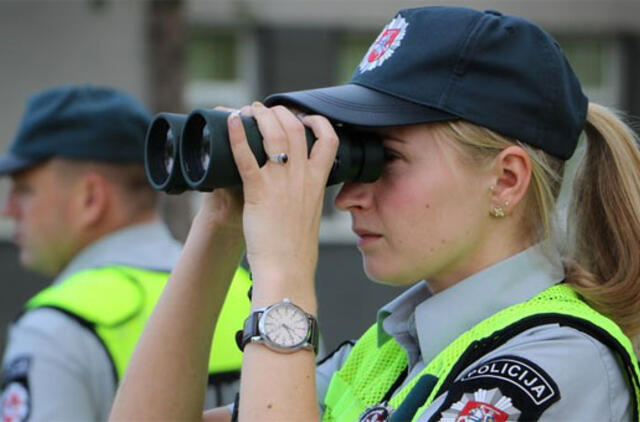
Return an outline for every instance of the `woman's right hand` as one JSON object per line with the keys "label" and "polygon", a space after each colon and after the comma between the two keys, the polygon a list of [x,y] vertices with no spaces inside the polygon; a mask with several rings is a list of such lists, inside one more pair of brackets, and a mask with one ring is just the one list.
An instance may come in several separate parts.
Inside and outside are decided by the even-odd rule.
{"label": "woman's right hand", "polygon": [[[267,107],[257,102],[250,107],[263,138],[263,146],[268,155],[286,154],[288,159],[281,163],[268,161],[261,167],[250,149],[239,116],[231,115],[228,122],[230,144],[238,170],[243,182],[244,203],[243,216],[243,228],[246,244],[247,259],[251,267],[254,278],[254,306],[267,305],[286,297],[296,301],[309,312],[315,311],[314,276],[318,253],[318,234],[326,182],[334,161],[339,140],[329,121],[321,116],[307,116],[302,119],[283,106]],[[316,141],[309,151],[306,142],[305,125],[313,131]]]}
{"label": "woman's right hand", "polygon": [[[233,114],[228,121],[231,149],[243,183],[244,202],[243,217],[243,230],[246,242],[247,259],[251,267],[253,278],[252,308],[256,309],[277,303],[287,298],[310,314],[315,314],[317,310],[314,281],[314,276],[318,253],[318,234],[325,188],[328,176],[334,161],[338,145],[338,138],[329,121],[321,116],[308,116],[301,118],[282,106],[269,108],[255,102],[251,108],[262,136],[265,152],[271,156],[287,155],[287,161],[269,160],[261,167],[250,149],[239,116]],[[242,369],[239,413],[241,420],[318,420],[317,395],[315,389],[315,356],[310,350],[302,350],[288,354],[278,353],[258,343],[250,342],[245,348]],[[316,139],[310,152],[307,147],[304,124],[312,130]]]}

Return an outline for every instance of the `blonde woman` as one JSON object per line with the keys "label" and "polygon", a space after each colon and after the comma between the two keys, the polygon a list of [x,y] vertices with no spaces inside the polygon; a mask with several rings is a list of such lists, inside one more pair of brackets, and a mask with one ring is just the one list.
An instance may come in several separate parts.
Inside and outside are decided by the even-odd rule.
{"label": "blonde woman", "polygon": [[[230,420],[235,410],[242,421],[273,420],[383,421],[638,420],[639,396],[638,367],[631,340],[640,330],[640,267],[637,242],[640,237],[640,157],[632,131],[604,107],[589,103],[558,44],[538,26],[518,17],[461,8],[429,7],[401,10],[370,47],[348,85],[276,95],[242,110],[256,118],[269,155],[289,160],[271,160],[260,169],[248,148],[237,112],[228,121],[232,150],[243,180],[243,199],[235,191],[218,191],[208,196],[194,223],[182,257],[131,364],[112,410],[112,420],[141,419]],[[418,283],[379,311],[376,323],[353,345],[345,345],[316,367],[313,345],[316,308],[314,277],[318,251],[318,230],[325,182],[336,152],[337,138],[329,120],[367,128],[381,135],[387,158],[380,178],[372,183],[346,183],[336,199],[337,208],[350,212],[366,272],[372,280],[400,287]],[[208,347],[224,293],[245,247],[253,275],[253,315],[244,326],[241,390],[237,404],[201,414]],[[568,214],[573,243],[570,253],[562,257],[553,246],[553,208],[560,189],[565,161],[574,153],[581,132],[586,131],[588,149],[575,181],[573,211]],[[310,152],[306,150],[302,125],[310,126],[318,140]],[[281,104],[301,109],[309,115],[300,119]]]}

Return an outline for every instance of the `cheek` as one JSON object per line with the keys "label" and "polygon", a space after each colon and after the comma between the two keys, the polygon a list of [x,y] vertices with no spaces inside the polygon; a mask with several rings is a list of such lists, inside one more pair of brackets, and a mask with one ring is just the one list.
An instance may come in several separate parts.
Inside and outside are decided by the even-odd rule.
{"label": "cheek", "polygon": [[443,194],[444,190],[422,178],[417,178],[410,180],[404,180],[402,184],[398,183],[385,189],[383,195],[378,195],[379,204],[378,208],[383,221],[386,238],[395,254],[399,265],[408,267],[424,259],[425,254],[433,253],[437,249],[438,245],[447,241],[445,226],[447,215],[451,214],[443,206],[443,201],[447,198]]}
{"label": "cheek", "polygon": [[393,235],[391,241],[406,267],[414,267],[415,276],[424,277],[446,265],[452,256],[456,256],[472,236],[477,224],[474,217],[477,213],[471,194],[473,190],[464,184],[454,183],[454,179],[432,180],[428,183],[414,183],[406,185],[403,192],[395,191],[389,202],[394,206],[387,213]]}
{"label": "cheek", "polygon": [[67,201],[63,196],[49,195],[42,195],[40,196],[34,196],[24,208],[24,220],[25,226],[31,231],[37,230],[39,235],[44,237],[50,234],[65,230],[69,220],[68,211],[69,205]]}
{"label": "cheek", "polygon": [[449,228],[447,223],[451,217],[457,210],[454,198],[458,195],[452,191],[452,187],[434,178],[421,177],[399,186],[393,187],[386,201],[392,207],[388,213],[389,220],[394,221],[397,226],[403,228],[409,238],[437,232],[441,228]]}

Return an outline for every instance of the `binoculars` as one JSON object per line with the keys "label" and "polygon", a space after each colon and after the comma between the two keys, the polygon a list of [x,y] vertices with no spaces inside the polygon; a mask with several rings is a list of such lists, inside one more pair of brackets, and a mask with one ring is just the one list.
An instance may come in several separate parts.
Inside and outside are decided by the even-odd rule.
{"label": "binoculars", "polygon": [[[242,184],[229,144],[227,125],[227,118],[230,112],[205,109],[198,109],[188,114],[160,113],[155,116],[147,131],[145,146],[145,167],[147,178],[154,189],[172,194],[178,194],[188,190],[193,190],[210,192],[216,188],[238,186]],[[384,159],[384,155],[381,141],[375,133],[358,130],[354,128],[335,126],[339,140],[337,155],[328,179],[327,186],[347,181],[370,182],[374,181],[379,177]],[[254,117],[240,116],[250,148],[261,167],[268,160],[263,145],[263,140]],[[315,141],[315,137],[310,129],[305,128],[308,152]]]}

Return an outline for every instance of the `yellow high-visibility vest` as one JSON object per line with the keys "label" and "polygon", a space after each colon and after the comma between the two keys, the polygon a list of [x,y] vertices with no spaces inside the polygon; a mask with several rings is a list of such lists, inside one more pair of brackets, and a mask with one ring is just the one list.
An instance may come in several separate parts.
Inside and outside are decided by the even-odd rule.
{"label": "yellow high-visibility vest", "polygon": [[[72,316],[93,330],[104,346],[112,362],[117,379],[121,379],[135,347],[168,279],[169,273],[148,270],[127,266],[107,266],[77,272],[61,282],[45,289],[28,301],[26,305],[27,310],[46,307],[58,309]],[[219,318],[215,330],[209,362],[209,375],[216,375],[239,371],[241,366],[242,354],[235,343],[235,333],[242,328],[244,322],[250,311],[250,302],[248,295],[251,282],[248,272],[241,267],[237,270],[228,292]]]}
{"label": "yellow high-visibility vest", "polygon": [[[476,359],[488,353],[504,341],[531,327],[556,322],[578,329],[603,340],[614,349],[627,373],[635,395],[632,403],[636,421],[640,412],[640,372],[631,341],[614,322],[596,311],[588,305],[567,285],[561,284],[549,288],[527,301],[511,306],[489,317],[459,336],[432,360],[427,363],[426,367],[389,400],[388,407],[398,412],[391,420],[415,421],[433,402],[440,395],[446,391],[450,382],[465,368]],[[379,346],[377,338],[377,326],[373,325],[357,342],[340,370],[333,374],[324,400],[326,407],[323,417],[324,422],[346,422],[357,421],[366,410],[380,403],[385,395],[407,366],[407,354],[393,338]],[[411,414],[403,414],[402,404],[423,375],[433,380],[423,405]]]}

